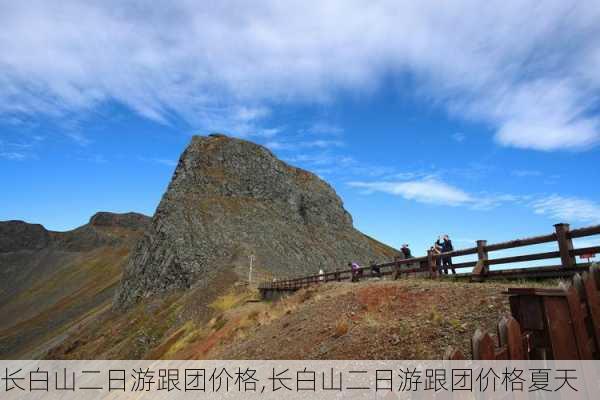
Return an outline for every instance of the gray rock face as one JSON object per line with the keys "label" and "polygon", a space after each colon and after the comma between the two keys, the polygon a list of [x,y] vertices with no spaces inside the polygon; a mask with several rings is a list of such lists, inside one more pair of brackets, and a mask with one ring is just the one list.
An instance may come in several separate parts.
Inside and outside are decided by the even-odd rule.
{"label": "gray rock face", "polygon": [[396,254],[394,250],[365,236],[353,228],[352,219],[332,187],[312,173],[290,166],[276,158],[268,149],[253,143],[220,135],[212,135],[208,137],[195,136],[181,157],[171,182],[159,205],[149,228],[134,252],[126,269],[115,303],[118,308],[135,303],[140,298],[176,289],[187,288],[196,283],[208,284],[220,269],[240,265],[247,265],[250,253],[256,256],[256,265],[277,275],[296,275],[344,267],[351,260],[367,263],[371,260],[388,260]]}

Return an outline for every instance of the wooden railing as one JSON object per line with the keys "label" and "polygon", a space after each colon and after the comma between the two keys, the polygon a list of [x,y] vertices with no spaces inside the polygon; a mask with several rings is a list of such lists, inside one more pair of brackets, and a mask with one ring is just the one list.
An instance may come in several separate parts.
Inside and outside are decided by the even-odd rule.
{"label": "wooden railing", "polygon": [[[509,289],[506,293],[509,297],[512,315],[503,317],[498,324],[497,338],[478,329],[472,339],[472,358],[482,360],[555,359],[559,360],[586,359],[600,359],[600,267],[594,265],[582,276],[576,274],[571,285],[554,289],[522,288]],[[464,355],[459,351],[449,347],[444,358],[451,359],[464,359]]]}
{"label": "wooden railing", "polygon": [[[404,274],[419,273],[433,277],[437,277],[437,259],[445,257],[458,257],[470,255],[477,255],[477,261],[454,263],[452,267],[458,269],[472,268],[471,279],[476,280],[483,280],[487,278],[507,277],[554,277],[570,275],[589,267],[589,263],[577,263],[576,257],[586,254],[600,252],[600,246],[595,246],[575,249],[573,245],[573,239],[591,236],[600,234],[600,225],[570,230],[568,224],[561,223],[554,225],[555,231],[551,234],[493,244],[487,244],[487,240],[478,240],[475,247],[437,254],[431,251],[425,256],[405,259],[398,257],[392,262],[361,267],[358,271],[353,273],[351,269],[342,270],[277,281],[262,282],[259,286],[260,290],[279,290],[283,291],[294,290],[314,284],[355,279],[363,277],[392,275],[396,278]],[[559,251],[546,252],[490,259],[489,253],[496,251],[546,243],[557,242]],[[560,265],[537,267],[530,267],[518,269],[490,270],[489,266],[496,265],[549,259],[560,258]]]}

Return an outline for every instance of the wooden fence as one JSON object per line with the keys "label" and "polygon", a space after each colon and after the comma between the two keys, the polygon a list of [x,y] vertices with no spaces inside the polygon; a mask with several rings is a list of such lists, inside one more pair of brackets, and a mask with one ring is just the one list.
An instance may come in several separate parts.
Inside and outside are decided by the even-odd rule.
{"label": "wooden fence", "polygon": [[[600,225],[570,230],[568,224],[554,224],[555,232],[545,235],[493,244],[487,244],[487,240],[478,240],[476,247],[468,248],[440,254],[435,254],[430,250],[426,256],[404,259],[398,257],[392,262],[363,267],[359,271],[358,278],[366,277],[392,275],[396,278],[404,274],[419,273],[433,277],[437,277],[437,260],[443,257],[459,257],[469,255],[477,255],[477,261],[464,262],[452,264],[454,268],[459,270],[471,268],[473,272],[459,275],[468,276],[473,280],[481,280],[493,278],[536,277],[556,277],[571,276],[576,273],[585,271],[590,266],[589,262],[577,263],[576,257],[587,254],[600,252],[600,246],[587,247],[575,249],[573,243],[573,239],[600,234]],[[358,277],[349,269],[283,280],[262,282],[258,288],[263,291],[293,291],[310,285],[335,281],[351,280]],[[554,251],[498,258],[490,258],[489,254],[495,251],[510,249],[552,242],[557,242],[558,250]],[[541,260],[553,258],[560,258],[560,265],[511,269],[490,270],[489,266],[520,262]]]}
{"label": "wooden fence", "polygon": [[[516,288],[507,290],[512,315],[500,318],[496,340],[488,333],[477,330],[472,339],[472,359],[488,360],[549,359],[563,360],[582,359],[600,359],[600,267],[594,265],[582,276],[576,274],[570,286],[553,289],[532,289]],[[464,359],[463,354],[450,348],[444,357],[448,359]]]}

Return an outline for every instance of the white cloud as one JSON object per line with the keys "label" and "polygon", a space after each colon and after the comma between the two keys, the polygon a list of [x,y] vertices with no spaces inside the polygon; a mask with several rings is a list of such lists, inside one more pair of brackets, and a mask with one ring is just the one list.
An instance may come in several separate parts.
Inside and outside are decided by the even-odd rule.
{"label": "white cloud", "polygon": [[334,140],[314,140],[310,141],[290,142],[272,141],[265,143],[265,146],[273,150],[294,150],[311,148],[322,149],[330,148],[335,147],[343,147],[345,142]]}
{"label": "white cloud", "polygon": [[600,204],[591,200],[575,197],[567,197],[554,194],[553,195],[538,199],[531,204],[536,214],[546,215],[560,222],[578,222],[586,224],[600,224]]}
{"label": "white cloud", "polygon": [[465,134],[460,132],[457,132],[452,135],[453,140],[460,143],[464,141],[466,139],[466,135]]}
{"label": "white cloud", "polygon": [[163,165],[164,166],[171,167],[175,167],[177,164],[177,160],[170,159],[166,158],[154,157],[150,157],[138,156],[137,158],[139,161],[146,162]]}
{"label": "white cloud", "polygon": [[542,172],[537,170],[513,170],[512,172],[511,170],[511,175],[518,177],[538,177],[542,175]]}
{"label": "white cloud", "polygon": [[291,157],[283,157],[284,160],[290,163],[306,164],[313,167],[333,166],[337,169],[350,167],[356,165],[356,160],[349,156],[337,155],[325,152],[319,153],[304,153],[295,155]]}
{"label": "white cloud", "polygon": [[321,121],[316,123],[309,127],[305,129],[301,130],[301,133],[306,133],[318,135],[327,135],[338,136],[343,134],[344,130],[343,128],[337,125],[326,122]]}
{"label": "white cloud", "polygon": [[28,157],[24,154],[19,152],[0,152],[0,158],[3,158],[9,160],[17,161],[21,161],[27,158]]}
{"label": "white cloud", "polygon": [[[600,9],[594,2],[549,1],[536,5],[528,1],[492,1],[484,5],[474,0],[443,2],[428,0],[418,2],[380,1],[376,2],[342,1],[317,2],[307,7],[304,1],[221,2],[159,1],[159,6],[117,1],[85,2],[67,1],[56,4],[44,1],[0,3],[0,113],[14,118],[42,113],[59,118],[91,110],[106,101],[116,101],[149,118],[166,124],[174,117],[183,118],[196,128],[248,135],[255,133],[275,105],[289,103],[331,103],[340,92],[370,94],[382,86],[385,77],[407,73],[416,78],[417,92],[459,117],[483,121],[494,128],[496,141],[501,145],[544,150],[588,148],[599,141],[599,116],[589,112],[598,107],[597,94],[600,88],[600,45],[597,25]],[[307,130],[322,134],[340,134],[340,127],[321,125]]]}
{"label": "white cloud", "polygon": [[454,206],[473,203],[474,199],[468,194],[460,189],[434,179],[425,179],[423,180],[396,182],[350,182],[349,185],[356,188],[364,189],[366,193],[373,192],[382,192],[400,196],[408,200],[413,200],[424,203],[439,204]]}
{"label": "white cloud", "polygon": [[420,179],[416,179],[408,181],[384,181],[364,182],[356,181],[347,183],[352,187],[363,189],[364,194],[369,194],[375,192],[381,192],[400,196],[406,199],[423,203],[450,206],[464,206],[476,210],[490,210],[505,204],[521,204],[526,201],[530,200],[530,196],[482,192],[476,193],[470,193],[460,188],[441,181],[434,175],[430,175]]}

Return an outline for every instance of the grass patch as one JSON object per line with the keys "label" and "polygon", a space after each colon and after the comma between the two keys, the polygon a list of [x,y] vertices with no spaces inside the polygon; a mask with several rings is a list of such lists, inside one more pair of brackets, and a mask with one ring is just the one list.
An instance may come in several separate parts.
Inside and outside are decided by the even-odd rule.
{"label": "grass patch", "polygon": [[343,319],[338,321],[335,326],[334,331],[332,336],[335,338],[339,338],[339,337],[343,336],[349,332],[349,324],[347,320]]}

